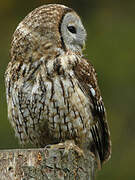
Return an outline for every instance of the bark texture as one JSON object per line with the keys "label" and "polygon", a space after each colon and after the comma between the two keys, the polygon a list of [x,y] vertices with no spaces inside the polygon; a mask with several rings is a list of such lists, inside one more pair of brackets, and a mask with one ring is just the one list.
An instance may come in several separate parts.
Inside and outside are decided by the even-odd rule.
{"label": "bark texture", "polygon": [[96,164],[95,160],[93,156],[90,152],[86,152],[84,156],[80,156],[73,150],[69,150],[68,154],[64,154],[64,149],[55,149],[46,148],[42,149],[27,149],[5,150],[1,150],[0,153],[0,179],[3,180],[93,180],[94,178],[94,173],[96,168]]}

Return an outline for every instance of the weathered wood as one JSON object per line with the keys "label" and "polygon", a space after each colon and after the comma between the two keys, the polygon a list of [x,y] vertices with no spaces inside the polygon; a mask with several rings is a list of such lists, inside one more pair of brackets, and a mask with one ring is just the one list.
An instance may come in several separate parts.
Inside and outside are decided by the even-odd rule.
{"label": "weathered wood", "polygon": [[47,179],[56,180],[93,180],[94,178],[94,174],[93,174],[96,168],[96,165],[95,160],[93,156],[90,152],[86,152],[84,158],[83,156],[79,156],[74,150],[70,150],[65,156],[64,153],[64,149],[54,149],[47,148],[43,149],[31,149],[1,150],[0,153],[0,179],[3,180],[49,180]]}

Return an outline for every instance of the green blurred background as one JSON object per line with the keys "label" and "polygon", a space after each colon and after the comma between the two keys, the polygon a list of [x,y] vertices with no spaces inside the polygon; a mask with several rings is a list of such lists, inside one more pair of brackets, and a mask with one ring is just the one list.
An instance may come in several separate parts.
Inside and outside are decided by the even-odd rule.
{"label": "green blurred background", "polygon": [[134,168],[135,164],[135,112],[134,108],[135,104],[135,94],[134,96],[135,88],[135,1],[115,1],[111,0],[109,1],[101,0],[103,1],[93,0],[65,0],[61,1],[45,0],[25,0],[21,1],[17,0],[1,0],[0,3],[0,149],[20,148],[20,147],[8,120],[7,115],[7,111],[4,81],[4,73],[9,60],[9,52],[11,39],[12,35],[18,24],[31,10],[41,5],[49,3],[62,3],[76,10],[81,17],[88,34],[85,54],[87,58],[89,58],[94,65],[98,74],[99,83],[108,114],[108,121],[110,126],[112,143],[112,157],[108,163],[103,166],[102,171],[98,172],[97,180],[131,180],[135,179],[135,172]]}

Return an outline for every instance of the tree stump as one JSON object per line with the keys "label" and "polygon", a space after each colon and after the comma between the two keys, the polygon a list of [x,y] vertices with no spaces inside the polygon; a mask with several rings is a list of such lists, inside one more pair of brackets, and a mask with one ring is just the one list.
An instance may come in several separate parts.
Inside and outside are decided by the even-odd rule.
{"label": "tree stump", "polygon": [[3,180],[93,180],[94,178],[94,173],[97,168],[96,162],[94,157],[91,152],[86,152],[84,156],[80,156],[73,150],[69,150],[69,151],[65,156],[64,151],[64,149],[53,149],[46,147],[47,148],[37,149],[22,149],[4,150],[0,150],[0,179]]}

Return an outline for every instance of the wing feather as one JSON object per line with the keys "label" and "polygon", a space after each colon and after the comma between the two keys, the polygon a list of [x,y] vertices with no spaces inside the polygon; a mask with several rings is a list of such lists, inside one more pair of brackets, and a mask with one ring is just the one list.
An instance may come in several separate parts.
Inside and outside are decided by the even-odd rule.
{"label": "wing feather", "polygon": [[93,139],[93,141],[91,144],[91,150],[96,156],[98,152],[98,154],[101,162],[101,164],[109,159],[111,152],[111,147],[110,134],[108,125],[106,115],[104,104],[101,97],[100,92],[97,81],[97,76],[94,68],[87,60],[83,59],[82,59],[81,63],[78,63],[75,69],[75,75],[79,82],[81,87],[85,90],[86,94],[89,98],[90,102],[92,103],[92,107],[91,108],[95,123],[92,126],[90,131]]}

